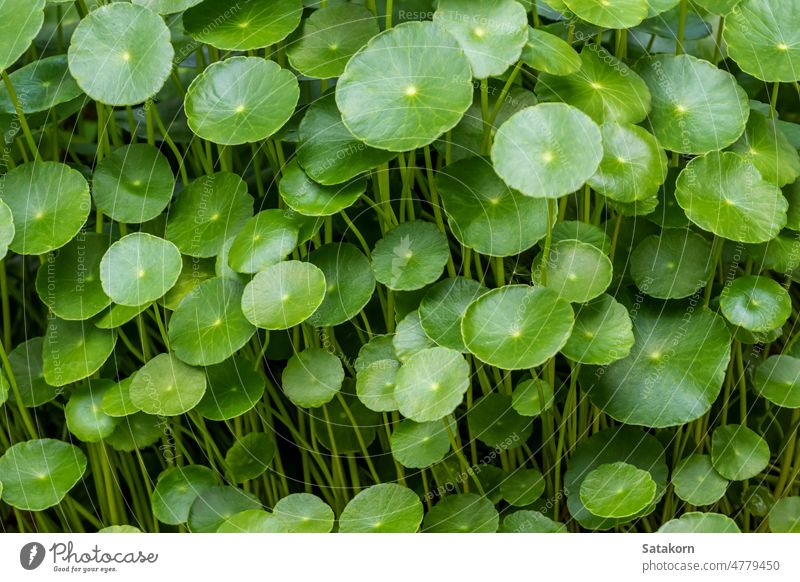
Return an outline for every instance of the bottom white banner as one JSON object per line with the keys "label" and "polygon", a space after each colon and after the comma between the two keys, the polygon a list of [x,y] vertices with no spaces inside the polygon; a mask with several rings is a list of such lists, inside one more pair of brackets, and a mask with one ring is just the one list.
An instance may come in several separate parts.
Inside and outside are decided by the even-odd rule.
{"label": "bottom white banner", "polygon": [[84,579],[118,581],[165,580],[169,576],[200,576],[199,581],[216,577],[257,575],[261,580],[284,579],[340,581],[406,581],[415,576],[422,581],[456,578],[461,582],[475,581],[536,580],[558,577],[562,580],[584,579],[621,581],[632,580],[800,580],[800,536],[789,534],[703,534],[685,535],[611,534],[419,534],[342,534],[338,535],[222,534],[5,534],[0,536],[0,577],[1,581]]}

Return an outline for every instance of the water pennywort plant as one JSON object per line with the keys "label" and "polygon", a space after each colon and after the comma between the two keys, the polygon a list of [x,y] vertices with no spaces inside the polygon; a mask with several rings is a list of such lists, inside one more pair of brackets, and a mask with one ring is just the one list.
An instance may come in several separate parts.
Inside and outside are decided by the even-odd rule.
{"label": "water pennywort plant", "polygon": [[223,0],[0,0],[0,128],[3,136],[0,172],[0,522],[4,531],[381,532],[800,531],[800,291],[800,85],[800,0],[393,0],[352,1]]}

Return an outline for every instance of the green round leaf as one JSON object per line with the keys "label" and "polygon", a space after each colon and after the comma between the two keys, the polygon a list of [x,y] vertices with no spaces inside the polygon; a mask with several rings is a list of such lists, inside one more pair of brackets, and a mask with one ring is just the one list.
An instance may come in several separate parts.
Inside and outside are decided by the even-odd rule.
{"label": "green round leaf", "polygon": [[331,5],[313,12],[303,23],[299,35],[287,48],[287,55],[291,66],[307,77],[324,79],[341,76],[350,58],[380,31],[376,18],[366,7],[348,3],[337,5]]}
{"label": "green round leaf", "polygon": [[346,505],[339,519],[339,532],[344,533],[412,533],[416,532],[423,519],[423,507],[419,498],[411,489],[395,484],[387,483],[371,486],[361,491]]}
{"label": "green round leaf", "polygon": [[800,174],[800,156],[797,149],[788,139],[781,129],[776,119],[767,117],[755,111],[751,111],[745,132],[742,136],[731,148],[753,163],[764,179],[781,187],[794,183]]}
{"label": "green round leaf", "polygon": [[216,529],[216,533],[287,533],[285,526],[275,515],[261,509],[249,509],[237,513],[225,519]]}
{"label": "green round leaf", "polygon": [[793,497],[785,497],[777,501],[769,513],[769,523],[770,531],[774,533],[800,533],[800,497],[795,496]]}
{"label": "green round leaf", "polygon": [[110,304],[111,300],[103,290],[100,277],[100,262],[108,247],[106,237],[101,234],[80,232],[75,238],[60,249],[49,255],[38,270],[36,280],[36,289],[40,299],[58,317],[68,320],[86,320],[98,314]]}
{"label": "green round leaf", "polygon": [[[45,381],[43,367],[43,337],[35,337],[16,346],[8,355],[11,371],[18,385],[23,406],[36,407],[51,401],[57,397],[59,391]],[[12,392],[11,399],[16,400]]]}
{"label": "green round leaf", "polygon": [[649,87],[652,97],[652,108],[649,118],[653,133],[663,147],[671,151],[689,154],[701,154],[719,150],[735,142],[743,133],[749,113],[747,95],[731,74],[718,68],[707,61],[688,55],[658,55],[641,59],[636,69]]}
{"label": "green round leaf", "polygon": [[66,421],[68,430],[80,440],[86,442],[97,442],[109,436],[116,428],[118,419],[104,413],[102,405],[105,394],[116,385],[111,381],[107,380],[89,381],[88,383],[72,392],[65,408]]}
{"label": "green round leaf", "polygon": [[717,473],[712,464],[710,456],[706,455],[693,455],[684,459],[678,464],[673,473],[672,478],[675,494],[681,499],[695,506],[711,505],[723,497],[728,487],[729,481]]}
{"label": "green round leaf", "polygon": [[133,144],[116,149],[111,155],[99,162],[94,174],[92,186],[92,193],[96,206],[106,214],[118,222],[138,224],[155,218],[166,208],[172,196],[174,185],[174,177],[168,161],[155,147],[144,144]]}
{"label": "green round leaf", "polygon": [[277,448],[274,437],[262,432],[251,432],[237,439],[225,455],[225,465],[231,477],[231,482],[240,483],[256,478],[266,471],[276,454]]}
{"label": "green round leaf", "polygon": [[505,517],[500,531],[506,533],[567,533],[567,529],[565,525],[554,521],[538,511],[532,510],[524,510],[522,511],[517,511]]}
{"label": "green round leaf", "polygon": [[419,289],[437,280],[441,274],[449,255],[447,240],[434,224],[422,221],[413,221],[401,224],[386,234],[375,246],[372,253],[372,267],[376,280],[394,291],[407,291]]}
{"label": "green round leaf", "polygon": [[711,154],[693,159],[679,175],[676,190],[676,199],[690,220],[701,228],[729,240],[750,243],[766,242],[776,237],[787,222],[788,203],[778,187],[763,180],[753,164],[735,153],[724,152]]}
{"label": "green round leaf", "polygon": [[467,349],[482,361],[494,366],[509,370],[532,368],[542,364],[560,350],[569,338],[574,322],[574,314],[571,306],[554,291],[546,288],[533,288],[522,285],[509,285],[486,293],[469,305],[462,321],[462,333]]}
{"label": "green round leaf", "polygon": [[491,447],[501,450],[511,449],[522,445],[532,433],[532,423],[530,419],[517,413],[512,404],[512,397],[495,393],[491,393],[477,400],[467,414],[467,419],[471,434],[478,440]]}
{"label": "green round leaf", "polygon": [[100,533],[104,534],[109,533],[113,534],[120,533],[126,534],[137,533],[143,533],[140,529],[134,526],[126,525],[115,525],[113,526],[109,526],[101,529],[96,533]]}
{"label": "green round leaf", "polygon": [[396,358],[403,362],[407,361],[410,357],[422,350],[435,346],[434,342],[425,334],[420,321],[419,312],[416,310],[408,314],[397,326],[395,334],[392,340],[393,352],[392,358]]}
{"label": "green round leaf", "polygon": [[215,532],[232,517],[244,511],[260,509],[261,505],[257,498],[252,494],[231,486],[215,486],[200,490],[191,505],[187,521],[190,531],[197,533],[210,533]]}
{"label": "green round leaf", "polygon": [[[6,377],[6,373],[0,370],[0,405],[4,404],[8,399],[9,393],[12,389],[9,381]],[[2,485],[0,482],[0,499],[2,496]]]}
{"label": "green round leaf", "polygon": [[86,470],[87,460],[83,452],[78,448],[62,441],[51,439],[36,439],[15,444],[7,449],[0,459],[0,480],[3,484],[3,502],[22,511],[40,511],[59,504],[67,493],[79,482]]}
{"label": "green round leaf", "polygon": [[519,383],[514,389],[512,393],[512,400],[511,405],[517,413],[523,416],[534,417],[540,415],[543,410],[548,410],[552,408],[554,401],[554,391],[552,386],[547,382],[538,378],[532,378]]}
{"label": "green round leaf", "polygon": [[212,257],[220,252],[225,241],[237,234],[242,227],[253,214],[253,199],[248,193],[246,183],[237,175],[225,172],[200,177],[182,191],[170,209],[166,231],[166,238],[171,241],[186,255],[193,257]]}
{"label": "green round leaf", "polygon": [[201,492],[213,487],[217,484],[214,472],[207,467],[199,465],[189,465],[168,468],[160,474],[152,496],[152,508],[154,516],[163,523],[173,525],[185,523],[188,519],[190,507]]}
{"label": "green round leaf", "polygon": [[121,326],[128,322],[148,308],[152,304],[142,304],[144,305],[132,307],[116,305],[112,305],[109,309],[100,319],[95,322],[96,326],[101,329],[113,329]]}
{"label": "green round leaf", "polygon": [[399,361],[392,359],[386,359],[373,362],[357,371],[356,380],[356,392],[359,400],[370,410],[381,412],[394,411],[398,409],[394,394],[396,374],[400,366]]}
{"label": "green round leaf", "polygon": [[11,210],[7,204],[0,198],[0,260],[2,260],[7,254],[9,246],[13,240],[15,235],[15,228]]}
{"label": "green round leaf", "polygon": [[[116,450],[123,452],[132,452],[138,449],[142,450],[153,445],[164,436],[164,423],[158,417],[139,412],[121,419],[112,434],[105,438],[104,442]],[[169,457],[176,457],[175,453],[170,451],[163,454]]]}
{"label": "green round leaf", "polygon": [[742,70],[759,79],[770,82],[791,82],[800,80],[800,33],[794,23],[800,10],[800,4],[795,0],[785,0],[777,3],[766,0],[744,0],[736,5],[726,17],[723,36],[729,56],[737,63]]}
{"label": "green round leaf", "polygon": [[244,0],[237,4],[232,4],[227,0],[205,0],[184,12],[183,22],[186,32],[198,41],[226,50],[241,51],[264,48],[282,41],[300,25],[303,8],[300,0]]}
{"label": "green round leaf", "polygon": [[777,282],[766,276],[743,276],[735,279],[723,289],[719,299],[721,312],[732,324],[754,332],[766,332],[781,327],[792,314],[792,302],[788,291]]}
{"label": "green round leaf", "polygon": [[170,345],[178,358],[189,364],[206,366],[222,362],[245,345],[255,333],[255,327],[246,320],[241,309],[241,302],[244,286],[239,280],[216,277],[199,284],[185,297],[171,317],[168,328]]}
{"label": "green round leaf", "polygon": [[738,481],[753,478],[768,467],[770,456],[770,451],[767,442],[760,436],[752,430],[742,425],[725,425],[715,428],[712,437],[712,460],[714,467],[719,474],[728,479]]}
{"label": "green round leaf", "polygon": [[481,79],[500,75],[520,58],[521,51],[528,38],[528,23],[525,9],[515,0],[487,0],[477,3],[467,0],[439,0],[432,20],[455,37],[465,54],[471,66],[474,77]]}
{"label": "green round leaf", "polygon": [[53,386],[63,386],[90,376],[99,370],[113,352],[116,340],[114,332],[100,329],[82,322],[74,322],[51,318],[48,322],[46,335],[44,340],[42,357],[44,377],[47,383]]}
{"label": "green round leaf", "polygon": [[[546,286],[557,292],[562,299],[572,302],[585,303],[601,295],[611,284],[613,273],[613,267],[610,259],[599,249],[591,245],[575,240],[564,240],[551,245],[546,271]],[[541,255],[534,262],[534,283],[543,283],[544,275],[541,264]]]}
{"label": "green round leaf", "polygon": [[629,522],[634,516],[619,519],[601,518],[591,513],[584,505],[581,499],[580,491],[584,480],[590,472],[602,465],[623,462],[649,472],[657,487],[654,501],[639,514],[644,515],[650,512],[666,490],[668,478],[668,469],[662,444],[652,435],[637,429],[623,426],[603,430],[582,441],[575,450],[564,478],[564,488],[567,495],[567,502],[570,513],[581,525],[590,530],[607,530],[617,525]]}
{"label": "green round leaf", "polygon": [[171,14],[181,12],[201,2],[203,0],[132,0],[134,4],[138,4],[150,9],[160,14]]}
{"label": "green round leaf", "polygon": [[652,134],[637,126],[606,123],[601,128],[603,140],[604,156],[596,174],[587,183],[598,192],[615,201],[626,203],[645,200],[657,195],[667,176],[668,168],[667,157]]}
{"label": "green round leaf", "polygon": [[622,62],[603,49],[594,44],[588,44],[580,54],[581,68],[568,75],[559,75],[541,74],[536,84],[536,93],[542,101],[560,101],[578,108],[599,124],[610,123],[628,124],[641,122],[650,110],[651,96],[647,86],[642,79]]}
{"label": "green round leaf", "polygon": [[574,107],[561,103],[546,103],[527,108],[511,116],[497,131],[491,155],[496,172],[508,186],[528,196],[539,198],[558,198],[579,188],[596,172],[603,155],[601,135],[599,128],[589,117]]}
{"label": "green round leaf", "polygon": [[369,261],[359,249],[348,243],[324,245],[309,255],[308,260],[323,272],[327,285],[325,299],[309,320],[312,324],[319,327],[339,325],[357,316],[372,298],[375,288],[375,281]]}
{"label": "green round leaf", "polygon": [[470,64],[457,42],[450,34],[431,22],[408,22],[399,25],[376,36],[362,49],[351,58],[337,85],[336,100],[346,126],[355,137],[376,148],[400,152],[428,145],[441,135],[455,126],[472,102],[472,86]]}
{"label": "green round leaf", "polygon": [[593,402],[614,418],[622,422],[660,428],[687,423],[705,414],[719,395],[730,356],[730,334],[722,318],[707,310],[683,309],[679,305],[637,304],[636,316],[632,317],[635,342],[630,355],[603,369],[603,373],[585,373],[582,382],[583,388],[588,391]]}
{"label": "green round leaf", "polygon": [[695,4],[700,7],[704,8],[710,12],[722,16],[726,15],[742,0],[694,0]]}
{"label": "green round leaf", "polygon": [[257,274],[245,288],[242,299],[242,309],[246,318],[256,327],[273,330],[288,329],[308,319],[323,302],[327,288],[324,273],[313,264],[296,261],[285,261],[269,267]]}
{"label": "green round leaf", "polygon": [[444,423],[439,421],[418,423],[408,419],[404,419],[397,425],[391,436],[391,447],[392,455],[396,461],[405,467],[415,469],[428,467],[443,460],[450,450],[451,446],[447,428]]}
{"label": "green round leaf", "polygon": [[329,533],[333,528],[335,516],[332,509],[317,496],[306,493],[295,493],[280,499],[276,504],[273,510],[273,515],[280,520],[289,533]]}
{"label": "green round leaf", "polygon": [[63,246],[75,237],[85,223],[91,208],[91,200],[88,183],[79,172],[64,164],[52,162],[32,162],[18,166],[0,178],[0,197],[10,208],[14,223],[14,237],[7,247],[18,254],[33,254],[40,255]]}
{"label": "green round leaf", "polygon": [[800,359],[787,355],[769,356],[765,361],[761,362],[756,369],[753,380],[753,387],[760,395],[776,405],[788,408],[800,408]]}
{"label": "green round leaf", "polygon": [[741,533],[736,523],[728,517],[721,514],[715,513],[688,512],[684,514],[679,518],[670,520],[664,524],[658,529],[658,533],[677,533],[681,534],[694,533]]}
{"label": "green round leaf", "polygon": [[499,515],[491,501],[474,493],[448,495],[430,509],[425,517],[423,531],[430,533],[493,533],[497,531],[499,524]]}
{"label": "green round leaf", "polygon": [[72,36],[68,54],[70,72],[82,90],[93,99],[107,105],[120,106],[142,103],[159,92],[171,72],[174,50],[170,42],[170,31],[162,18],[150,10],[136,4],[114,3],[93,10],[81,20]]}
{"label": "green round leaf", "polygon": [[252,368],[252,364],[242,356],[235,355],[219,364],[206,368],[207,389],[202,399],[195,408],[203,417],[217,421],[233,419],[252,409],[261,399],[264,393],[266,383],[262,374]]}
{"label": "green round leaf", "polygon": [[571,45],[557,36],[533,27],[528,27],[528,39],[523,48],[520,59],[526,64],[536,70],[553,75],[570,75],[582,67],[581,58]]}
{"label": "green round leaf", "polygon": [[28,1],[14,0],[3,0],[0,4],[0,70],[7,69],[12,65],[23,55],[39,32],[44,22],[44,16],[45,0],[32,0]]}
{"label": "green round leaf", "polygon": [[294,159],[283,168],[279,186],[279,191],[282,199],[290,208],[305,216],[329,216],[337,213],[353,205],[366,190],[366,183],[363,179],[336,186],[323,186],[310,179]]}
{"label": "green round leaf", "polygon": [[[42,58],[14,71],[9,77],[24,113],[29,114],[45,111],[82,96],[82,91],[70,74],[68,68],[66,55],[55,56]],[[16,115],[16,110],[12,100],[4,84],[0,86],[0,112]]]}
{"label": "green round leaf", "polygon": [[102,397],[101,407],[102,411],[109,416],[116,418],[128,416],[136,413],[140,411],[138,407],[134,405],[130,397],[130,385],[135,374],[116,383],[105,391]]}
{"label": "green round leaf", "polygon": [[503,497],[510,505],[514,506],[523,507],[531,504],[541,497],[545,489],[545,481],[541,472],[537,469],[518,469],[506,478],[500,485],[500,490]]}
{"label": "green round leaf", "polygon": [[553,242],[574,239],[598,248],[605,254],[610,254],[612,243],[611,239],[601,227],[591,224],[579,221],[560,221],[552,228],[552,238]]}
{"label": "green round leaf", "polygon": [[441,347],[435,347],[422,350],[412,356],[405,362],[396,375],[394,396],[402,415],[417,422],[423,422],[439,420],[452,413],[461,402],[469,386],[469,365],[460,353],[452,349]]}
{"label": "green round leaf", "polygon": [[481,253],[493,256],[514,256],[530,248],[547,234],[547,201],[525,196],[511,189],[497,176],[488,159],[470,157],[445,167],[438,178],[440,193],[453,235],[464,245]]}
{"label": "green round leaf", "polygon": [[280,262],[296,247],[299,241],[299,232],[297,223],[287,214],[283,211],[278,209],[269,209],[258,213],[247,221],[235,237],[228,254],[228,264],[235,271],[241,273],[256,273]]}
{"label": "green round leaf", "polygon": [[420,325],[428,336],[438,345],[462,352],[467,352],[461,334],[461,323],[466,309],[472,302],[487,291],[479,282],[461,277],[446,279],[435,284],[428,289],[419,306]]}
{"label": "green round leaf", "polygon": [[291,357],[282,374],[282,384],[285,395],[296,405],[305,408],[314,408],[319,407],[331,401],[341,389],[344,378],[344,371],[341,360],[333,354],[321,348],[309,348]]}
{"label": "green round leaf", "polygon": [[575,315],[575,323],[569,339],[561,351],[567,357],[576,362],[597,365],[607,365],[628,356],[634,344],[634,337],[631,319],[626,309],[611,296],[604,294],[591,302],[580,306]]}
{"label": "green round leaf", "polygon": [[132,403],[146,413],[159,416],[176,416],[187,412],[196,406],[206,391],[206,377],[202,370],[190,367],[170,354],[159,354],[145,364],[137,373],[130,385],[130,396]]}
{"label": "green round leaf", "polygon": [[[299,87],[296,77],[273,61],[255,57],[232,57],[220,62],[213,63],[193,80],[186,94],[185,109],[190,129],[201,138],[223,145],[235,145],[259,141],[268,138],[284,126],[293,113],[299,98]],[[202,9],[203,3],[195,8]]]}
{"label": "green round leaf", "polygon": [[666,229],[659,234],[648,236],[641,241],[630,256],[630,273],[640,290],[649,296],[664,299],[673,299],[689,297],[706,285],[712,266],[711,261],[712,249],[711,244],[704,237],[691,231],[682,229]]}
{"label": "green round leaf", "polygon": [[117,304],[129,306],[137,306],[151,302],[161,297],[175,285],[181,272],[183,266],[179,250],[173,243],[152,235],[140,232],[129,234],[113,244],[103,256],[100,266],[100,276],[104,292]]}
{"label": "green round leaf", "polygon": [[298,161],[310,178],[321,185],[333,185],[345,183],[354,178],[393,159],[397,154],[369,147],[354,137],[343,123],[341,113],[337,107],[334,94],[329,93],[309,106],[298,128],[299,144],[296,152]]}
{"label": "green round leaf", "polygon": [[621,29],[633,27],[640,23],[648,16],[649,8],[647,0],[563,0],[565,5],[581,19],[604,28]]}
{"label": "green round leaf", "polygon": [[633,465],[621,462],[600,465],[587,474],[580,487],[580,496],[585,508],[595,515],[608,518],[623,518],[632,516],[643,510],[654,500],[656,493],[656,484],[648,471],[640,469]]}

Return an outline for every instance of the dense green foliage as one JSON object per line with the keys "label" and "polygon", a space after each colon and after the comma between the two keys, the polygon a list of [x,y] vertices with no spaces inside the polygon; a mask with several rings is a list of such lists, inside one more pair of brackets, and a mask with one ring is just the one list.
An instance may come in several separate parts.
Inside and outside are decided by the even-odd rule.
{"label": "dense green foliage", "polygon": [[330,532],[800,531],[800,239],[800,0],[131,0],[0,0],[0,296],[0,523],[3,531],[75,531]]}

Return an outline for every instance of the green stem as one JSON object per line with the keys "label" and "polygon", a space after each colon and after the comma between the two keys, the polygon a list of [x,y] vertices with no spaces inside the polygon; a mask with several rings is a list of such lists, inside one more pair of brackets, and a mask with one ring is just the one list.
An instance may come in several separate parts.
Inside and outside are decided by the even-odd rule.
{"label": "green stem", "polygon": [[777,117],[777,104],[780,86],[780,82],[776,81],[773,85],[772,93],[771,97],[769,117],[773,119]]}
{"label": "green stem", "polygon": [[680,3],[679,11],[678,30],[676,42],[676,54],[679,55],[684,53],[684,42],[686,23],[688,11],[688,0],[681,0]]}
{"label": "green stem", "polygon": [[10,78],[3,68],[0,72],[9,96],[11,100],[25,138],[27,144],[35,160],[40,159],[40,155],[35,140],[34,140],[24,112]]}
{"label": "green stem", "polygon": [[155,135],[153,123],[153,115],[152,110],[155,106],[152,99],[146,102],[144,106],[146,123],[146,127],[147,143],[152,146],[156,145],[155,144]]}
{"label": "green stem", "polygon": [[511,88],[519,75],[522,65],[522,61],[518,61],[509,76],[495,104],[489,117],[489,130],[493,126],[500,111]]}
{"label": "green stem", "polygon": [[[430,148],[429,146],[425,146],[424,150],[427,178],[429,186],[430,200],[436,224],[443,235],[447,236],[447,231],[445,226],[436,183]],[[447,265],[448,275],[453,279],[457,273],[452,257],[452,253],[448,250],[448,260]]]}
{"label": "green stem", "polygon": [[357,421],[351,410],[342,396],[341,393],[337,393],[337,397],[344,410],[347,417],[354,429],[360,448],[372,477],[376,484],[382,482],[374,466],[368,451]]}
{"label": "green stem", "polygon": [[791,433],[783,450],[783,458],[782,458],[780,475],[774,490],[774,495],[776,499],[788,494],[791,487],[791,483],[788,479],[791,472],[792,463],[797,441],[798,426],[800,423],[800,409],[793,409],[790,425]]}
{"label": "green stem", "polygon": [[706,284],[704,296],[704,306],[708,307],[710,303],[713,287],[714,276],[715,276],[717,265],[721,257],[724,244],[723,239],[717,236],[714,236],[712,248],[712,253],[710,273]]}
{"label": "green stem", "polygon": [[188,175],[185,166],[185,155],[181,153],[174,141],[170,136],[155,106],[151,107],[153,117],[165,141],[175,157],[179,165],[179,169],[183,186],[188,185],[189,181]]}
{"label": "green stem", "polygon": [[488,78],[481,79],[480,84],[481,109],[483,125],[482,155],[486,155],[491,132],[489,105],[488,82]]}
{"label": "green stem", "polygon": [[31,439],[36,439],[38,434],[31,417],[27,409],[23,403],[20,389],[8,359],[4,342],[0,342],[0,361],[11,386],[15,401],[21,418],[28,434]]}
{"label": "green stem", "polygon": [[485,496],[485,492],[477,476],[467,460],[455,438],[455,436],[451,428],[451,418],[445,417],[443,421],[454,452],[461,463],[463,469],[473,481],[478,491],[481,495]]}
{"label": "green stem", "polygon": [[0,258],[0,301],[2,302],[3,334],[3,344],[7,346],[11,346],[12,337],[11,334],[11,321],[9,293],[5,261]]}
{"label": "green stem", "polygon": [[547,201],[547,232],[542,253],[539,278],[541,285],[545,286],[547,281],[547,273],[549,260],[549,256],[552,243],[554,203],[552,199],[548,198]]}

